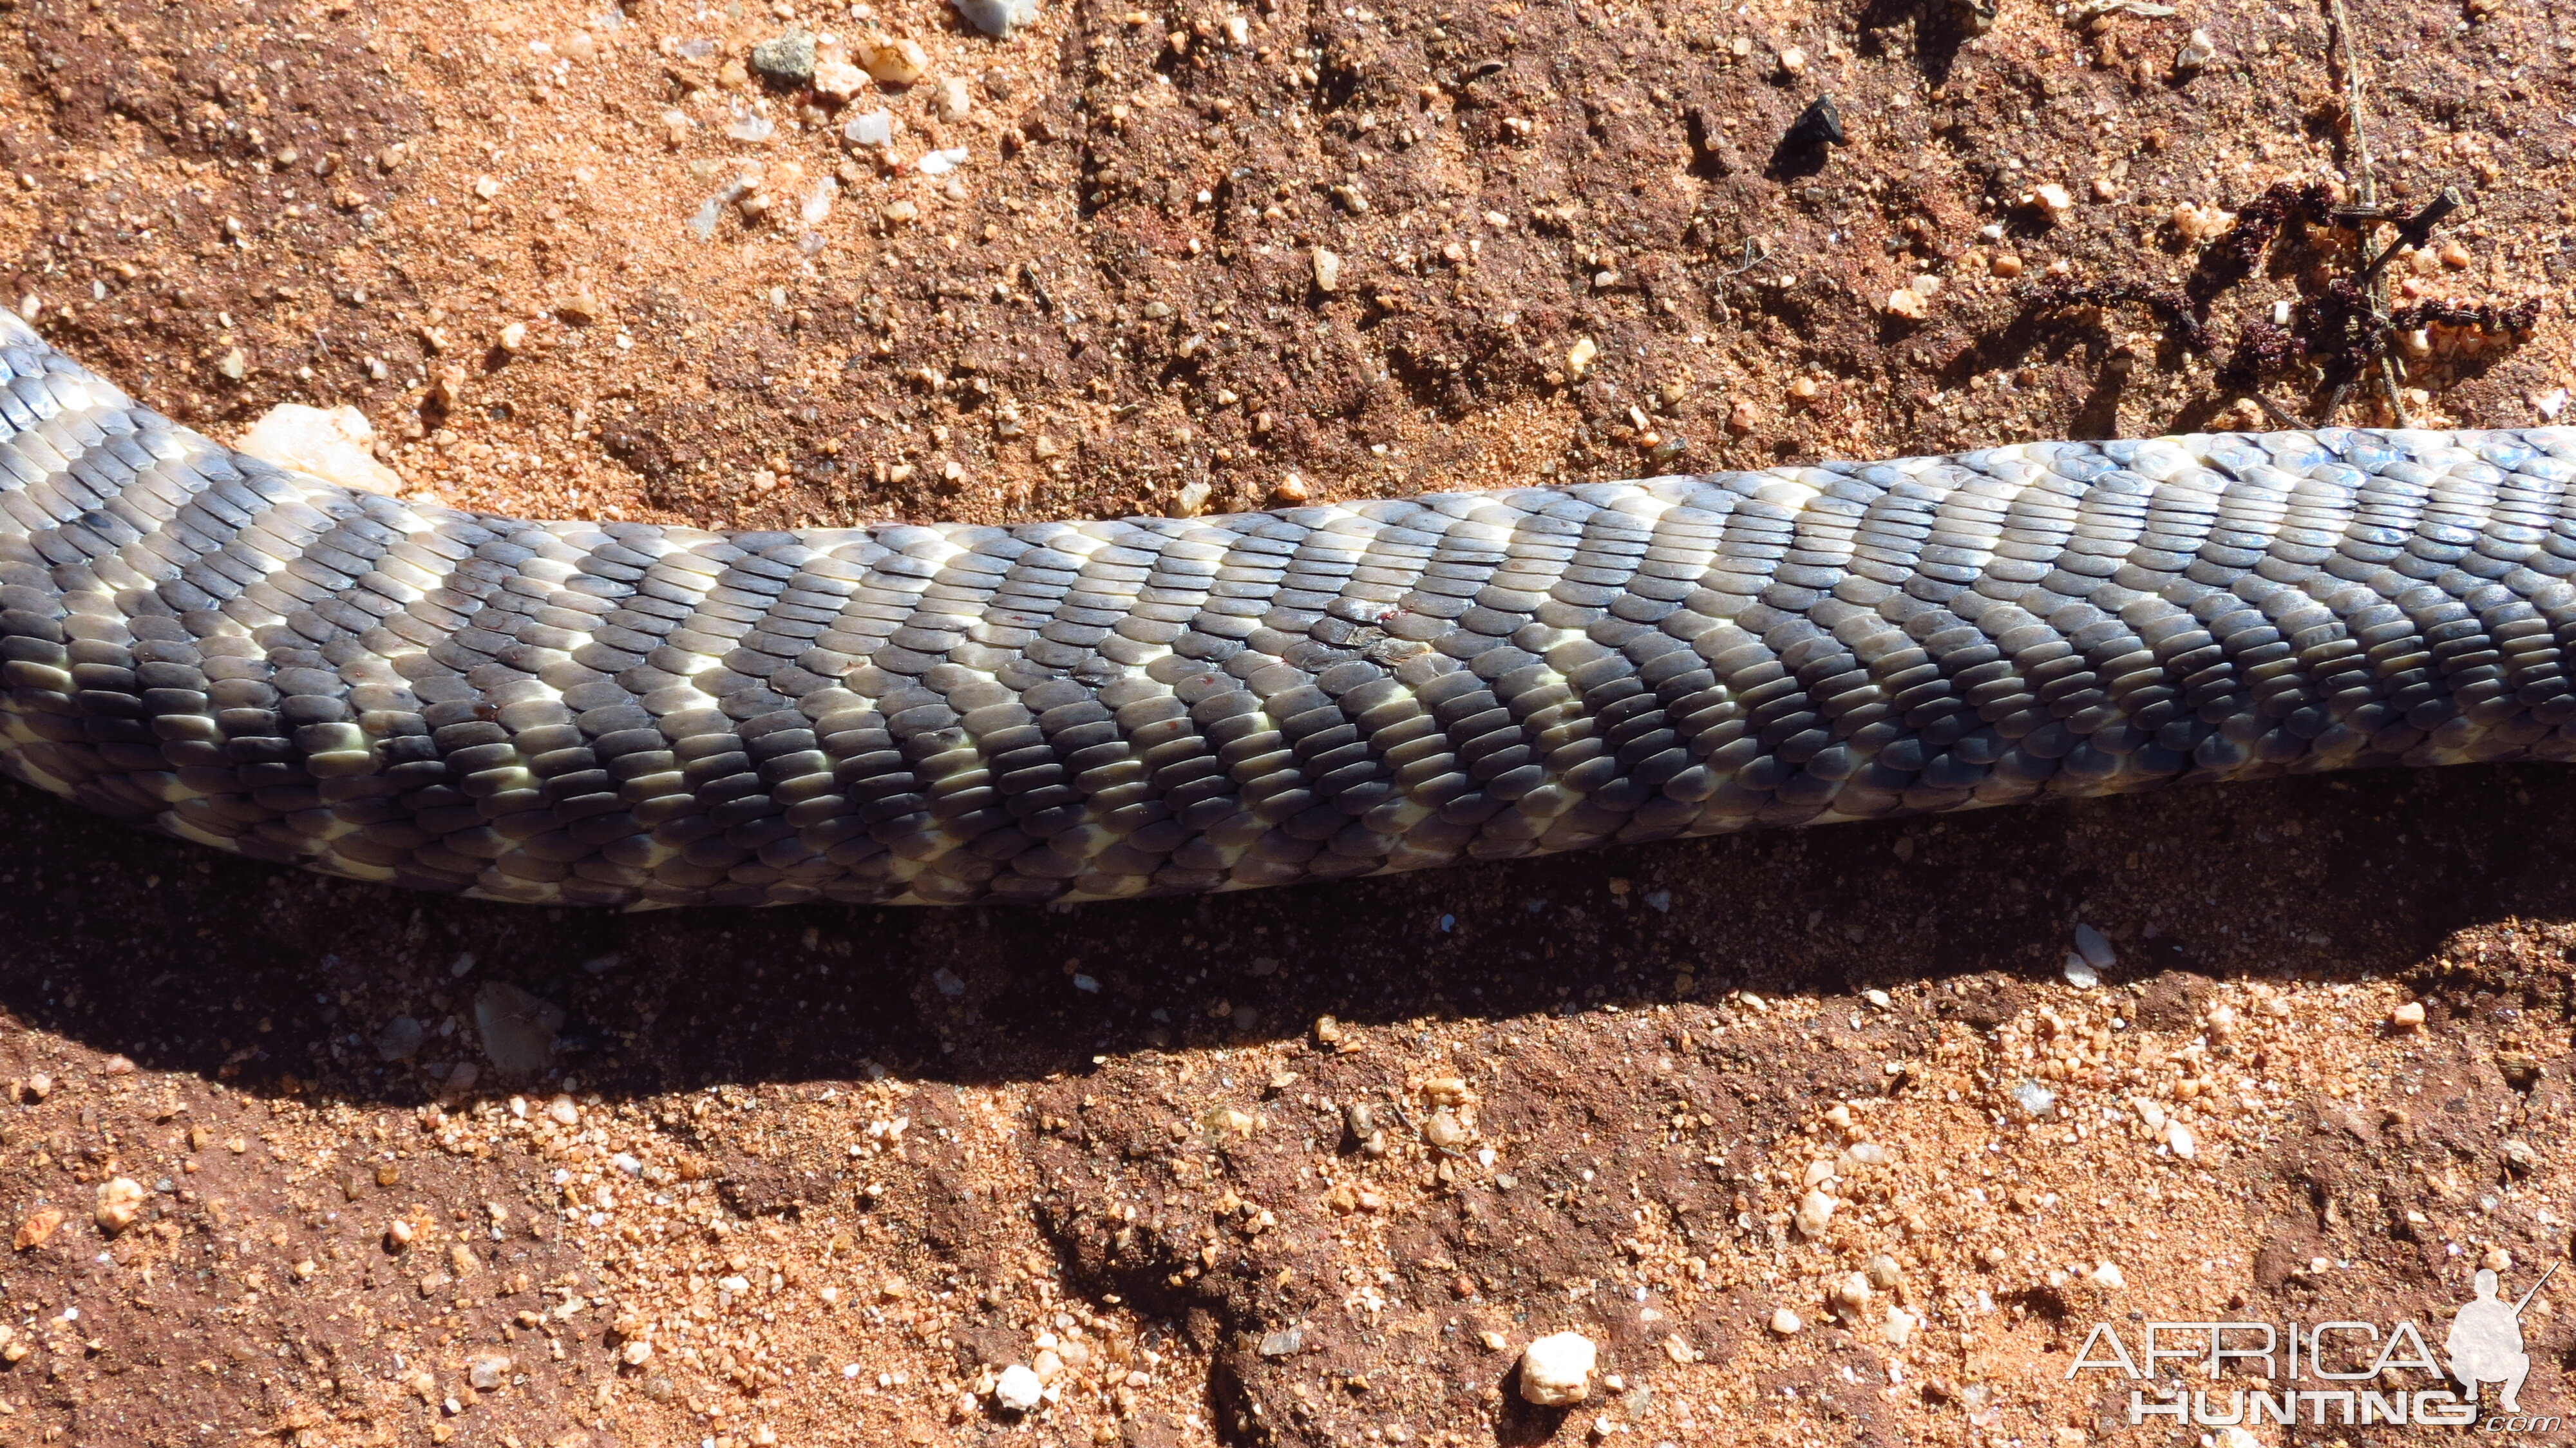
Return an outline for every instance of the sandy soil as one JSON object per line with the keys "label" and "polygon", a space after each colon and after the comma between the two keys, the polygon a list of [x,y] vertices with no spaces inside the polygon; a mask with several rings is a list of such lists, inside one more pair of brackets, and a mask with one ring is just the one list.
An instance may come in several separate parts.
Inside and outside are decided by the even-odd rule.
{"label": "sandy soil", "polygon": [[[800,910],[608,918],[410,897],[238,863],[0,795],[0,1214],[0,1442],[613,1444],[2166,1443],[2223,1431],[2128,1425],[2129,1382],[2070,1368],[2097,1322],[2415,1320],[2435,1346],[2483,1262],[2518,1296],[2570,1250],[2570,963],[2576,948],[2576,791],[2557,769],[2326,779],[1687,844],[1251,896],[1021,913]],[[1159,511],[2251,423],[2257,391],[2304,418],[2358,362],[2329,288],[2355,257],[2323,212],[2361,192],[2324,8],[1923,5],[1066,5],[995,41],[928,0],[844,7],[0,0],[0,297],[149,403],[224,436],[280,401],[356,405],[413,485],[470,507],[734,525]],[[2573,32],[2545,6],[2356,5],[2379,194],[2410,209],[2457,185],[2470,204],[2390,270],[2418,420],[2528,426],[2566,399]],[[1519,1348],[1565,1328],[1601,1346],[1588,1400],[1567,1410],[1522,1402]],[[2529,1409],[2576,1414],[2558,1282],[2525,1310]],[[753,72],[753,47],[796,27],[816,36],[834,98]],[[2293,216],[2267,251],[2227,222],[2281,182]],[[2086,988],[2060,970],[2083,924],[2117,955]],[[1819,94],[1837,100],[1843,145],[1784,141]],[[920,79],[888,86],[831,68],[886,48]],[[2296,1442],[2410,1442],[2426,1430],[2326,1425]],[[1033,1412],[996,1402],[1013,1366],[1044,1380]]]}

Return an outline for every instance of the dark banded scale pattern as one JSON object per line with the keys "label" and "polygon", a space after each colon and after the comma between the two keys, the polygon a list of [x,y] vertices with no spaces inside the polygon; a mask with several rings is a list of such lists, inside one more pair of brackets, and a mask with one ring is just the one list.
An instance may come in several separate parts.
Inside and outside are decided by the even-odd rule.
{"label": "dark banded scale pattern", "polygon": [[1027,902],[1244,888],[1756,827],[1831,822],[2287,771],[2576,756],[2576,699],[2562,657],[2576,628],[2576,432],[2325,432],[2032,444],[1948,457],[1405,499],[1210,518],[734,534],[471,515],[344,489],[231,452],[138,406],[7,318],[0,321],[0,759],[12,776],[121,818],[241,853],[367,880],[516,901],[605,905]]}

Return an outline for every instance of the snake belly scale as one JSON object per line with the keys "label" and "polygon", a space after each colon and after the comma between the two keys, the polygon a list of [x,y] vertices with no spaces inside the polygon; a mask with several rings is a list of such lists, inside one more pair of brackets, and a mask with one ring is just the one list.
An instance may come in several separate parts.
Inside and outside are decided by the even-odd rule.
{"label": "snake belly scale", "polygon": [[1409,498],[1201,518],[731,533],[604,522],[521,522],[349,490],[233,452],[140,407],[8,317],[0,324],[0,763],[11,776],[124,820],[247,855],[360,879],[502,900],[606,906],[1082,900],[1266,886],[1683,836],[2138,790],[2171,782],[2385,765],[2576,758],[2576,699],[2563,658],[2576,627],[2576,431],[2292,433],[2026,444],[1952,456]]}

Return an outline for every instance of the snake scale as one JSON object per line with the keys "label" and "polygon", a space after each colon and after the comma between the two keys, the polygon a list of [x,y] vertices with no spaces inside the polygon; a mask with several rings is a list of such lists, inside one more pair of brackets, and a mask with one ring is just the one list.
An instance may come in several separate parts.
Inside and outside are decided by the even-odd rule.
{"label": "snake scale", "polygon": [[1082,900],[1266,886],[1683,836],[2138,790],[2173,782],[2401,764],[2576,758],[2576,697],[2563,656],[2576,631],[2576,430],[2185,435],[2138,442],[2043,442],[1937,457],[1349,503],[1199,518],[730,533],[608,522],[523,522],[350,490],[231,451],[150,412],[5,317],[0,333],[0,762],[14,778],[167,834],[347,877],[500,900],[606,906]]}

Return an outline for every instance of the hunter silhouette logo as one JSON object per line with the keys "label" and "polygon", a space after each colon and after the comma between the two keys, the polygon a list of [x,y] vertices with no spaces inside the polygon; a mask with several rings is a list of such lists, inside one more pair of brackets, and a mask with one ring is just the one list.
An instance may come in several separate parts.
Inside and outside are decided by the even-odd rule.
{"label": "hunter silhouette logo", "polygon": [[[2562,1264],[2556,1264],[2516,1300],[2503,1301],[2498,1273],[2481,1269],[2473,1278],[2471,1299],[2455,1311],[2438,1359],[2414,1320],[2386,1325],[2349,1319],[2316,1323],[2240,1321],[2147,1322],[2126,1326],[2096,1324],[2064,1375],[2110,1370],[2140,1384],[2131,1390],[2127,1421],[2136,1426],[2155,1420],[2208,1428],[2261,1425],[2368,1426],[2476,1427],[2486,1432],[2555,1434],[2565,1426],[2563,1418],[2525,1414],[2518,1399],[2531,1365],[2521,1329],[2522,1314]],[[2261,1379],[2258,1386],[2217,1387],[2229,1377]],[[2184,1364],[2211,1387],[2187,1386]],[[2480,1414],[2487,1385],[2496,1391],[2491,1411]]]}
{"label": "hunter silhouette logo", "polygon": [[2446,1342],[2452,1377],[2461,1383],[2466,1396],[2477,1397],[2481,1382],[2500,1383],[2499,1405],[2506,1414],[2519,1414],[2517,1396],[2531,1365],[2523,1343],[2519,1317],[2532,1298],[2558,1269],[2554,1263],[2546,1275],[2509,1308],[2497,1298],[2499,1276],[2493,1270],[2481,1269],[2474,1278],[2475,1298],[2458,1311]]}

